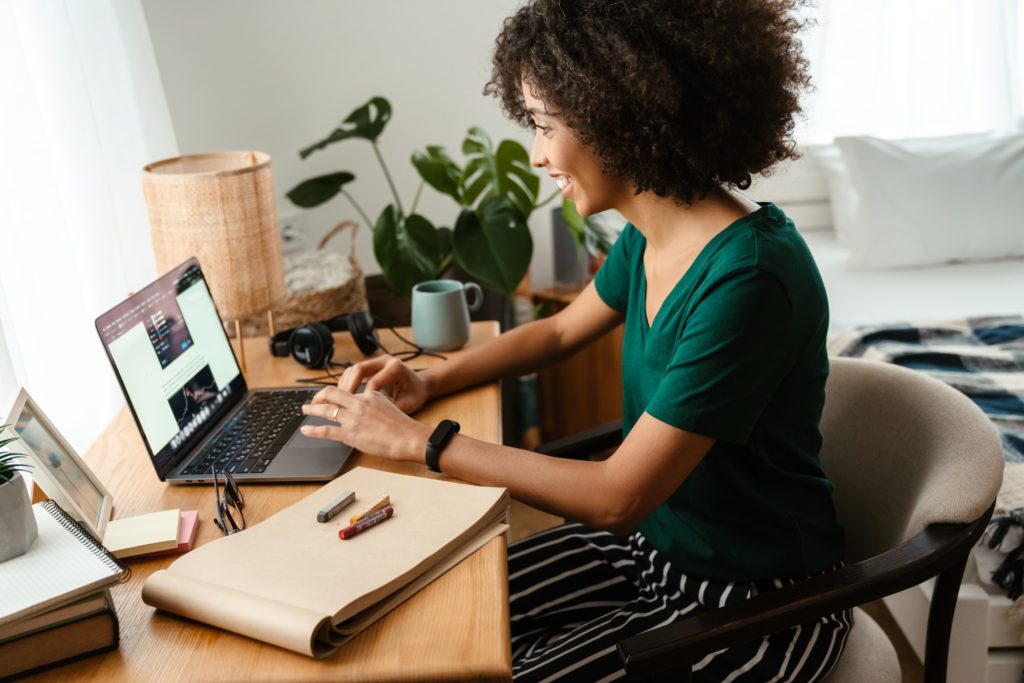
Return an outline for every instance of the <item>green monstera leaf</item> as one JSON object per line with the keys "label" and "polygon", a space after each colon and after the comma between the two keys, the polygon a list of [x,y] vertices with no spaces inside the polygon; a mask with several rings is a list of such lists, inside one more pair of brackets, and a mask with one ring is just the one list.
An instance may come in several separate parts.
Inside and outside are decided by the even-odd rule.
{"label": "green monstera leaf", "polygon": [[464,209],[459,216],[454,229],[454,250],[458,265],[486,285],[510,297],[527,272],[532,254],[532,239],[524,216],[516,204],[506,197],[493,197],[484,201],[478,210],[470,208]]}
{"label": "green monstera leaf", "polygon": [[413,153],[411,160],[423,180],[432,187],[442,193],[452,197],[457,202],[461,204],[461,170],[450,158],[444,148],[439,146],[428,146],[425,153],[418,151]]}
{"label": "green monstera leaf", "polygon": [[528,218],[536,203],[540,180],[531,168],[527,151],[517,142],[510,140],[502,141],[495,152],[490,137],[478,126],[470,129],[461,149],[468,159],[462,174],[461,183],[463,190],[461,204],[465,206],[480,206],[492,197],[508,197],[516,206],[524,218]]}
{"label": "green monstera leaf", "polygon": [[304,159],[314,152],[325,148],[329,145],[350,138],[360,138],[375,142],[384,129],[391,116],[391,106],[388,100],[380,96],[372,98],[365,104],[351,112],[341,125],[337,128],[324,139],[299,151],[300,157]]}
{"label": "green monstera leaf", "polygon": [[304,181],[285,194],[293,203],[302,208],[311,208],[327,202],[339,193],[344,185],[354,180],[355,176],[351,173],[342,171],[312,178]]}
{"label": "green monstera leaf", "polygon": [[440,260],[438,232],[426,218],[416,214],[404,217],[394,204],[386,206],[377,220],[373,231],[374,251],[385,278],[392,290],[401,296],[411,296],[412,287],[419,282],[438,277]]}

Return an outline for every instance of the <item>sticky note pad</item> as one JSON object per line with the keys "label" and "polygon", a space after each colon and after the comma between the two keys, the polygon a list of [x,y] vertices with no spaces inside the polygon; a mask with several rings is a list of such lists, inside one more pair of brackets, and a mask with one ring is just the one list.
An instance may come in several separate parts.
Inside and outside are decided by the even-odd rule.
{"label": "sticky note pad", "polygon": [[182,510],[180,513],[178,543],[177,547],[172,549],[152,552],[134,556],[137,558],[151,558],[178,554],[186,552],[193,548],[199,524],[198,511],[192,510]]}
{"label": "sticky note pad", "polygon": [[108,522],[102,544],[117,558],[127,558],[158,551],[178,548],[180,509],[173,509],[114,520]]}

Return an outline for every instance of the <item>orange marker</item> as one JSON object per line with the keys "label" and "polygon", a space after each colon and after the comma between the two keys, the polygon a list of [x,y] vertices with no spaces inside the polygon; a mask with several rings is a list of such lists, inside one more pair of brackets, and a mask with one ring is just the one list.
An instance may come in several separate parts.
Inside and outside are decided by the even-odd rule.
{"label": "orange marker", "polygon": [[388,494],[378,500],[365,510],[350,517],[350,524],[354,524],[364,518],[383,509],[391,504]]}

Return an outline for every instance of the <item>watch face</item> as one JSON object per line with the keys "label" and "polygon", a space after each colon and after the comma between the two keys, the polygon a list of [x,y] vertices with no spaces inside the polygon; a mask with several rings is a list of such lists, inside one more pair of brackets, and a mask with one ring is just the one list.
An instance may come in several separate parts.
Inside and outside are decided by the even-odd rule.
{"label": "watch face", "polygon": [[442,420],[428,439],[428,444],[434,447],[438,447],[446,443],[453,435],[459,431],[459,427],[458,423],[451,420]]}

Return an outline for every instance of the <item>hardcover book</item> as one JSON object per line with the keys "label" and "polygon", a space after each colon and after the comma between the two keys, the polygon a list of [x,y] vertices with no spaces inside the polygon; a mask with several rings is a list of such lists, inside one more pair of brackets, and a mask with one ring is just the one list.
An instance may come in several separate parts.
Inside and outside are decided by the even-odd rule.
{"label": "hardcover book", "polygon": [[112,608],[12,640],[0,643],[0,678],[37,672],[89,656],[114,649],[119,645],[119,625],[116,614]]}

